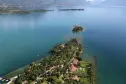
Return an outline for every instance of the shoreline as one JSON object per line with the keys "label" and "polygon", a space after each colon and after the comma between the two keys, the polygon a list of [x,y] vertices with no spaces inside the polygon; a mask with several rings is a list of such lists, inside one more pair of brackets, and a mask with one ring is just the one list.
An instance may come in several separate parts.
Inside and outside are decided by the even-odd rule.
{"label": "shoreline", "polygon": [[2,76],[4,78],[8,78],[6,79],[13,78],[15,76],[24,72],[24,68],[25,70],[29,65],[29,64],[25,66],[17,69],[13,71],[9,72],[9,73]]}
{"label": "shoreline", "polygon": [[[54,9],[50,10],[42,9],[38,9],[34,10],[12,10],[0,11],[0,15],[9,14],[29,14],[33,12],[51,12],[55,11]],[[76,8],[78,9],[58,9],[57,11],[84,11],[84,9],[80,9]]]}
{"label": "shoreline", "polygon": [[[93,75],[93,80],[92,78],[93,82],[92,84],[97,84],[97,67],[96,69],[97,65],[97,60],[96,56],[91,56],[91,59],[87,59],[87,63],[88,62],[92,64],[92,70],[91,68]],[[31,63],[29,64],[28,64],[25,66],[17,69],[13,71],[8,73],[8,74],[1,76],[4,78],[5,78],[9,79],[14,77],[18,75],[23,73],[26,68],[28,68]],[[32,62],[38,63],[36,62],[40,63],[38,62],[42,60],[41,58],[40,60],[34,61]],[[83,57],[82,59],[84,59]]]}
{"label": "shoreline", "polygon": [[93,78],[93,84],[98,84],[97,77],[97,60],[96,56],[92,56],[93,60],[92,58],[92,63],[93,67],[92,65]]}
{"label": "shoreline", "polygon": [[[32,65],[31,63],[14,71],[11,72],[3,76],[3,78],[7,78],[11,80],[11,82],[15,83],[13,82],[17,79],[24,78],[28,79],[27,78],[27,76],[29,77],[28,80],[24,81],[22,80],[24,79],[20,79],[23,81],[21,82],[27,82],[25,81],[29,82],[30,77],[29,75],[33,76],[32,75],[32,71],[31,73],[30,71],[34,68],[34,72],[37,73],[34,67],[39,67],[43,68],[44,70],[44,66],[45,66],[45,73],[43,72],[37,76],[35,77],[38,79],[35,81],[35,80],[32,82],[36,82],[42,78],[46,75],[47,76],[46,80],[46,81],[49,82],[49,81],[47,81],[48,79],[49,78],[50,78],[52,74],[52,76],[53,78],[53,73],[57,74],[55,73],[57,72],[52,72],[59,68],[63,70],[59,70],[63,73],[64,73],[63,75],[61,74],[58,76],[66,78],[65,77],[67,78],[65,79],[69,79],[73,80],[71,82],[75,80],[73,78],[79,82],[82,82],[82,79],[84,83],[88,82],[86,83],[96,84],[96,58],[94,57],[90,57],[92,58],[87,60],[83,58],[82,57],[82,53],[84,53],[83,50],[82,44],[80,44],[75,38],[69,41],[64,44],[56,45],[51,51],[51,56],[46,56],[46,58],[42,58],[39,60],[32,62]],[[65,52],[63,53],[65,54],[66,51],[65,50],[61,51],[63,49],[70,50],[69,49],[69,47],[72,53],[74,50],[74,53],[69,54],[69,56],[71,57],[66,58],[67,55],[61,55],[61,56],[64,56],[60,58],[57,56],[53,56],[57,54],[60,52]],[[57,64],[51,65],[45,65],[43,63],[45,62],[43,61],[44,59],[46,64],[46,59],[48,64],[49,63],[47,59],[51,59],[50,60],[50,64],[52,62],[52,63],[56,62],[55,63],[60,63],[60,61],[59,62],[57,61],[62,59],[63,58],[65,58],[64,61],[61,62],[63,63],[56,65]],[[82,75],[82,74],[86,74],[87,73],[89,77],[84,77],[84,75]],[[51,61],[54,58],[59,59],[56,61]],[[72,71],[73,72],[77,73],[74,75],[72,75]],[[26,72],[28,73],[29,71],[31,74],[27,75]],[[50,73],[51,75],[48,77],[47,74]],[[81,74],[81,76],[78,72],[78,71],[82,73]],[[62,79],[62,81],[67,82],[67,81]],[[66,64],[67,61],[68,63],[68,65],[64,65]],[[86,72],[82,70],[85,70],[83,69],[87,70]],[[70,48],[70,47],[69,45],[71,45],[72,48]],[[60,46],[61,50],[59,49],[58,49]],[[81,59],[83,60],[79,60],[79,58]],[[76,65],[78,64],[80,63],[80,65]],[[69,75],[68,77],[65,75]],[[68,60],[67,60],[68,58],[70,59]],[[39,68],[38,68],[38,69],[42,70]],[[69,53],[70,53],[70,51],[68,52]],[[59,55],[60,57],[60,55],[59,53]],[[64,66],[64,69],[63,68]],[[65,72],[64,70],[65,69]]]}
{"label": "shoreline", "polygon": [[43,58],[40,59],[35,61],[33,61],[30,63],[24,66],[14,70],[2,76],[4,78],[9,78],[7,79],[12,78],[17,75],[23,73],[25,69],[29,67],[29,65],[33,62],[37,63],[41,62],[41,61]]}
{"label": "shoreline", "polygon": [[[92,76],[92,82],[93,80],[92,84],[98,84],[97,79],[97,60],[96,56],[90,56],[87,58],[86,56],[86,59],[84,58],[81,59],[85,59],[87,62],[92,64],[92,66],[91,69],[92,67],[91,71],[93,75]],[[87,54],[87,56],[88,56],[88,55]]]}

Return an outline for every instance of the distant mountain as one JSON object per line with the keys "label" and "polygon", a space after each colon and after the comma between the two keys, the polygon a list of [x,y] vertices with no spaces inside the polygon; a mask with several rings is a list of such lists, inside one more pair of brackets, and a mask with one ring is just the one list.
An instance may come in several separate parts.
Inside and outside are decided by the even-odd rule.
{"label": "distant mountain", "polygon": [[48,5],[48,6],[53,3],[54,0],[0,0],[0,4],[9,5],[13,5],[19,8],[25,9],[23,8],[27,9],[28,7],[29,9],[33,9],[38,8],[36,9],[41,8],[47,5]]}
{"label": "distant mountain", "polygon": [[85,5],[83,6],[91,4],[89,3],[91,2],[87,2],[86,0],[55,0],[55,3],[53,4],[58,5],[60,5],[63,6],[61,5],[65,6],[65,5],[69,6],[76,5],[74,6],[79,5]]}
{"label": "distant mountain", "polygon": [[53,2],[55,0],[0,0],[0,3],[11,4],[15,5],[24,4],[42,4],[40,3],[47,4]]}
{"label": "distant mountain", "polygon": [[53,4],[64,3],[68,4],[66,3],[71,4],[80,4],[87,3],[87,1],[83,0],[0,0],[0,3],[9,4],[18,5],[22,4],[23,5],[32,5],[37,4],[35,5],[46,4]]}
{"label": "distant mountain", "polygon": [[0,14],[17,14],[15,13],[22,14],[28,14],[34,12],[42,12],[53,11],[55,10],[43,9],[33,9],[35,10],[31,9],[27,10],[21,9],[12,5],[7,5],[3,4],[5,5],[0,5]]}
{"label": "distant mountain", "polygon": [[0,3],[3,4],[7,4],[11,5],[9,4],[16,6],[20,8],[23,8],[28,9],[26,8],[30,9],[34,9],[47,8],[51,6],[72,6],[85,5],[83,6],[88,5],[91,3],[84,0],[0,0]]}
{"label": "distant mountain", "polygon": [[126,6],[126,0],[0,0],[0,4],[7,4],[5,5],[9,4],[10,6],[10,4],[16,6],[20,8],[23,8],[28,9],[26,8],[33,9],[38,9],[46,7],[55,6],[79,6],[77,5],[86,6],[93,6],[91,5],[95,6],[93,5],[109,6]]}

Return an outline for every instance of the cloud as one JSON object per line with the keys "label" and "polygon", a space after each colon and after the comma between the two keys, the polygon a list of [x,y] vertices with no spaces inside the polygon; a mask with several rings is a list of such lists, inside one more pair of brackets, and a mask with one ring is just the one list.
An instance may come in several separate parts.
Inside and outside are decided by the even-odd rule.
{"label": "cloud", "polygon": [[96,0],[85,0],[88,2],[94,2]]}
{"label": "cloud", "polygon": [[107,0],[86,0],[84,1],[91,2],[96,2],[105,1]]}
{"label": "cloud", "polygon": [[105,0],[100,0],[103,1],[107,1]]}
{"label": "cloud", "polygon": [[98,5],[106,1],[107,0],[86,0],[84,1],[90,2],[91,5]]}

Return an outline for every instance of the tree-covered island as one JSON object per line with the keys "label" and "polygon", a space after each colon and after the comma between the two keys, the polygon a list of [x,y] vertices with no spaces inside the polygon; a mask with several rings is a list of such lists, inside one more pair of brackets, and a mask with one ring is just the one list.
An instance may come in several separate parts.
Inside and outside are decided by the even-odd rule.
{"label": "tree-covered island", "polygon": [[[39,62],[34,62],[30,64],[27,68],[25,68],[24,72],[19,74],[16,76],[12,78],[11,77],[11,82],[8,84],[95,84],[95,75],[93,73],[93,64],[90,62],[86,61],[86,60],[81,58],[81,56],[83,52],[83,45],[75,38],[73,38],[68,41],[68,42],[61,44],[56,45],[50,52],[50,56],[48,56],[44,58]],[[77,27],[75,28],[76,29],[77,29]],[[78,27],[79,28],[80,30],[80,27]]]}
{"label": "tree-covered island", "polygon": [[74,33],[78,33],[83,31],[83,28],[80,26],[74,26],[73,30],[71,31]]}

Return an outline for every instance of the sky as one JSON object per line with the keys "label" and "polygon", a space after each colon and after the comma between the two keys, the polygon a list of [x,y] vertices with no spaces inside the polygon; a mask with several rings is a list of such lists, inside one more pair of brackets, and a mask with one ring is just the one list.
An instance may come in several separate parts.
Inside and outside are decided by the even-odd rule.
{"label": "sky", "polygon": [[100,4],[104,1],[106,0],[86,0],[86,1],[92,3],[90,4],[94,5]]}
{"label": "sky", "polygon": [[105,0],[103,4],[105,5],[109,5],[112,6],[110,5],[115,6],[113,5],[118,6],[126,6],[126,0],[106,0],[106,2]]}
{"label": "sky", "polygon": [[126,4],[126,0],[85,0],[87,1],[94,5],[106,5],[115,6],[113,5],[118,6],[125,6]]}

